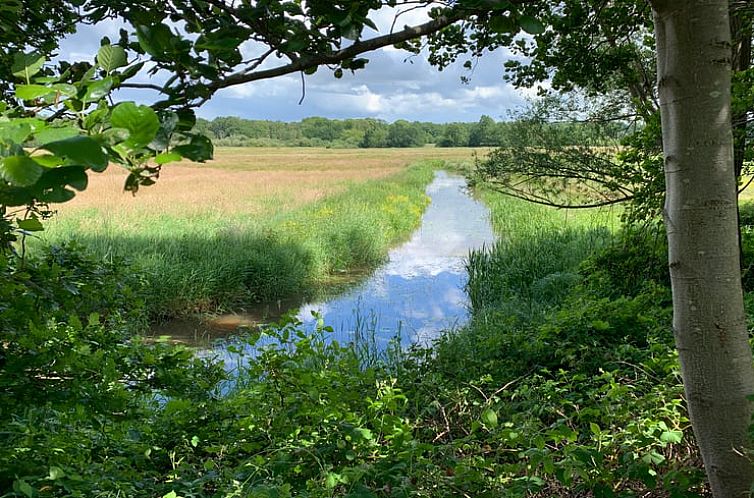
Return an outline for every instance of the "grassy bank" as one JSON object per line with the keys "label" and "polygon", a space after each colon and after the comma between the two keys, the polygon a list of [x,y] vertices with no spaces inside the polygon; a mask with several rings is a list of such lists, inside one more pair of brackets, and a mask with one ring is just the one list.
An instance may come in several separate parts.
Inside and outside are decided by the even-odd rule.
{"label": "grassy bank", "polygon": [[[187,199],[175,199],[182,191],[173,193],[173,201],[151,197],[141,204],[139,199],[116,199],[129,205],[104,206],[91,199],[82,199],[80,205],[64,211],[44,233],[44,241],[53,245],[73,239],[101,257],[116,257],[132,261],[135,270],[147,280],[147,303],[152,316],[171,316],[190,312],[218,310],[295,295],[311,294],[335,275],[348,270],[371,268],[383,260],[391,246],[406,237],[418,224],[427,200],[424,190],[440,163],[425,162],[409,168],[373,172],[359,171],[357,177],[341,170],[339,175],[325,174],[313,184],[298,180],[301,172],[279,169],[286,174],[275,181],[279,183],[277,190],[249,198],[239,190],[239,182],[251,181],[244,172],[180,170],[174,177],[188,185],[203,185],[199,174],[211,182],[204,186],[208,196],[224,195],[223,201],[210,204],[198,194]],[[149,206],[156,201],[165,202],[164,206]],[[219,176],[224,185],[217,184]]]}

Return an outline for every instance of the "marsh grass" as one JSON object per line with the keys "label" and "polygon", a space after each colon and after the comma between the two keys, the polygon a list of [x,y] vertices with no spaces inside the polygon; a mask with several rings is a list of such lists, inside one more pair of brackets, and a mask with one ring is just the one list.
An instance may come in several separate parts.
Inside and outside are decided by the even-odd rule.
{"label": "marsh grass", "polygon": [[620,212],[616,209],[570,211],[558,210],[528,203],[481,188],[478,193],[491,210],[491,221],[500,238],[495,245],[470,254],[467,265],[469,280],[467,288],[474,318],[483,317],[487,311],[505,309],[508,314],[528,316],[543,313],[563,300],[578,280],[577,270],[582,261],[608,243],[612,232],[619,227]]}
{"label": "marsh grass", "polygon": [[[147,281],[149,310],[153,318],[165,318],[195,312],[243,309],[243,304],[274,300],[288,296],[310,294],[344,272],[373,267],[383,260],[390,246],[407,237],[418,224],[428,200],[424,191],[440,162],[425,162],[413,167],[393,170],[380,168],[365,172],[332,170],[329,174],[315,171],[239,172],[220,171],[221,183],[204,184],[202,180],[216,178],[214,171],[200,179],[195,168],[176,174],[176,180],[195,192],[182,198],[180,191],[167,199],[145,188],[151,197],[142,204],[131,207],[120,204],[107,205],[107,185],[92,193],[103,202],[84,198],[76,205],[67,206],[44,234],[42,242],[54,244],[75,239],[103,258],[124,257],[134,263],[135,269]],[[242,182],[253,179],[236,177],[250,174],[275,175],[280,195],[274,192],[245,202]],[[223,198],[223,194],[238,200],[237,206],[227,202],[216,206],[207,203],[201,188],[207,188],[207,198]],[[317,178],[317,182],[302,186],[297,183],[301,175]],[[261,188],[258,180],[249,188]]]}

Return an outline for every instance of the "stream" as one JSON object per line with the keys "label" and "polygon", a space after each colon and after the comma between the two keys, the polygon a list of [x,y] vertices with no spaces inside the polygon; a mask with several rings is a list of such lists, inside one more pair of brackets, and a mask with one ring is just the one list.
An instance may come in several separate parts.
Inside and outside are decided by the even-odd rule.
{"label": "stream", "polygon": [[439,170],[425,191],[432,201],[423,215],[420,226],[405,243],[391,250],[385,264],[339,294],[319,302],[304,303],[293,300],[256,306],[245,314],[224,315],[208,320],[177,320],[155,328],[153,335],[168,335],[177,340],[200,347],[207,353],[213,351],[222,355],[227,345],[231,343],[234,332],[277,318],[285,312],[298,309],[297,316],[309,331],[316,326],[318,316],[334,330],[332,337],[342,343],[358,340],[369,340],[372,347],[383,351],[391,340],[399,340],[403,347],[415,343],[427,344],[442,332],[465,324],[468,319],[468,298],[464,290],[467,279],[465,259],[470,251],[494,243],[495,239],[487,207],[470,196],[465,178]]}

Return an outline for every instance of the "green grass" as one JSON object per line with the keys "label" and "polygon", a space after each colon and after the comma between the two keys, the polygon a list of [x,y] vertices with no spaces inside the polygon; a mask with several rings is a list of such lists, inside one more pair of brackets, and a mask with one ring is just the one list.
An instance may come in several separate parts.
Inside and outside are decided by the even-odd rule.
{"label": "green grass", "polygon": [[345,190],[289,211],[284,209],[262,217],[230,213],[203,213],[187,216],[153,214],[120,218],[117,213],[95,219],[85,210],[61,218],[50,226],[44,237],[45,242],[55,244],[74,239],[102,258],[124,257],[134,263],[134,270],[142,274],[150,291],[148,306],[153,317],[166,317],[188,313],[237,308],[245,303],[262,302],[290,296],[311,294],[335,276],[350,270],[371,268],[383,261],[390,247],[406,237],[417,227],[428,200],[424,191],[440,162],[424,162],[387,178],[351,185]]}
{"label": "green grass", "polygon": [[487,309],[504,307],[510,313],[532,314],[542,312],[561,301],[577,278],[576,272],[580,263],[607,242],[611,232],[618,228],[619,213],[616,209],[570,211],[560,210],[525,202],[481,187],[477,193],[490,209],[492,224],[500,239],[493,247],[471,253],[467,266],[469,277],[468,291],[474,314],[481,317]]}

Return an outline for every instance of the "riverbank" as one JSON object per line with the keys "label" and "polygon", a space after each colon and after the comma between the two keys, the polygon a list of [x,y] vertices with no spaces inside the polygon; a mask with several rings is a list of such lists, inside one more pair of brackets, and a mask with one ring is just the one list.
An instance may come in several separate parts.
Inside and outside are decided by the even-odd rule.
{"label": "riverbank", "polygon": [[[362,171],[357,176],[343,172],[340,178],[329,173],[318,179],[318,171],[308,171],[310,180],[302,180],[299,173],[283,175],[272,192],[259,193],[239,191],[237,183],[251,180],[242,173],[204,169],[202,178],[217,180],[219,174],[227,188],[214,186],[229,197],[209,204],[197,194],[193,203],[188,200],[147,199],[147,207],[120,205],[131,200],[118,199],[118,205],[93,207],[93,200],[85,198],[51,222],[41,238],[46,244],[58,244],[74,240],[99,257],[128,260],[144,280],[145,300],[151,319],[162,319],[194,313],[236,310],[246,305],[296,296],[312,297],[345,272],[357,270],[366,271],[383,261],[389,248],[409,235],[417,225],[428,202],[424,190],[440,163],[429,161],[393,170]],[[202,183],[195,170],[176,171],[174,182],[181,183],[188,174],[192,183]],[[104,196],[95,186],[87,191],[94,199]],[[159,201],[170,207],[150,209],[148,204]],[[326,184],[328,177],[336,178],[330,186]]]}

